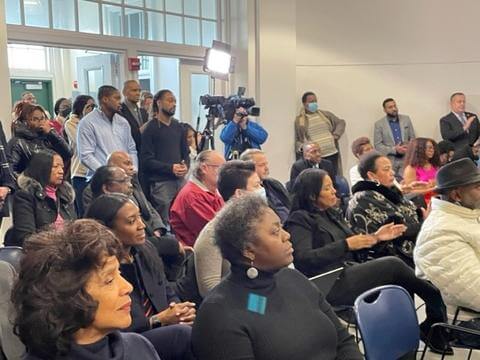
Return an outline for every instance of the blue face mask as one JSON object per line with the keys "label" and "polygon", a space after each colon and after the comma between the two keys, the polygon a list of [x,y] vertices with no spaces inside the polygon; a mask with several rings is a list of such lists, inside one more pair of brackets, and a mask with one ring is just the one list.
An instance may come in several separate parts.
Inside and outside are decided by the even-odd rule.
{"label": "blue face mask", "polygon": [[307,104],[307,110],[312,113],[317,111],[318,110],[318,106],[317,102],[312,102]]}

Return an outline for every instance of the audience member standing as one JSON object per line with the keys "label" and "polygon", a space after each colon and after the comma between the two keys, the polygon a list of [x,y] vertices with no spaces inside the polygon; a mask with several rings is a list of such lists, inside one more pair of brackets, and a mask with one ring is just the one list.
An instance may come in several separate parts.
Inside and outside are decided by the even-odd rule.
{"label": "audience member standing", "polygon": [[15,136],[9,141],[8,146],[9,161],[12,166],[14,172],[18,174],[24,171],[34,153],[43,150],[51,150],[56,152],[62,157],[64,162],[69,161],[72,155],[72,150],[63,138],[50,125],[47,114],[41,106],[25,104],[22,109],[20,116],[15,127]]}
{"label": "audience member standing", "polygon": [[266,199],[268,204],[281,220],[283,224],[288,217],[290,210],[291,203],[289,194],[287,190],[281,182],[273,178],[269,177],[269,165],[267,157],[263,151],[258,149],[249,149],[241,155],[240,159],[244,161],[253,161],[255,164],[256,171],[261,181],[266,193]]}
{"label": "audience member standing", "polygon": [[81,161],[88,169],[87,178],[91,177],[99,166],[106,165],[108,156],[113,152],[119,150],[126,151],[132,158],[136,167],[138,168],[138,163],[136,146],[131,134],[130,126],[127,120],[118,114],[121,107],[121,99],[120,92],[112,86],[106,85],[98,88],[98,99],[100,108],[94,110],[84,117],[78,126],[77,142],[78,152]]}
{"label": "audience member standing", "polygon": [[151,92],[147,91],[142,91],[140,97],[140,111],[144,120],[145,118],[147,123],[152,117],[152,113],[153,95]]}
{"label": "audience member standing", "polygon": [[127,120],[130,125],[132,138],[134,139],[138,153],[140,153],[141,145],[141,138],[140,127],[148,121],[148,117],[144,117],[144,114],[140,110],[137,104],[140,100],[141,88],[139,82],[136,80],[128,80],[124,83],[123,92],[124,100],[121,106],[121,115]]}
{"label": "audience member standing", "polygon": [[345,120],[339,118],[331,112],[319,109],[316,95],[312,92],[305,92],[302,97],[303,108],[295,120],[295,134],[297,159],[301,158],[301,148],[304,143],[308,141],[312,141],[317,142],[320,146],[322,156],[333,163],[335,169],[337,174],[342,175],[341,162],[338,144],[338,141],[343,134],[346,126]]}
{"label": "audience member standing", "polygon": [[70,184],[64,180],[64,164],[62,158],[57,154],[50,151],[42,151],[35,154],[25,172],[19,176],[18,181],[19,190],[15,194],[13,201],[13,226],[14,242],[7,245],[13,245],[22,246],[25,239],[29,236],[36,232],[51,226],[56,229],[62,229],[65,222],[76,218],[76,213],[74,207],[74,191]]}
{"label": "audience member standing", "polygon": [[69,116],[72,110],[72,100],[65,98],[59,98],[54,105],[54,111],[55,117],[50,122],[51,126],[55,129],[58,134],[62,134],[63,129],[65,121]]}
{"label": "audience member standing", "polygon": [[298,160],[292,165],[290,173],[289,192],[293,187],[295,180],[302,171],[309,168],[317,168],[322,169],[328,172],[330,177],[335,181],[336,172],[331,161],[322,158],[320,147],[317,142],[308,142],[302,146],[303,159]]}
{"label": "audience member standing", "polygon": [[388,98],[383,101],[383,109],[386,115],[375,123],[374,128],[374,145],[376,150],[389,158],[393,165],[393,169],[397,180],[401,181],[404,158],[407,150],[408,144],[415,136],[414,128],[409,116],[398,113],[398,109],[394,99]]}
{"label": "audience member standing", "polygon": [[166,225],[168,222],[168,214],[171,202],[177,193],[182,187],[185,181],[184,178],[188,171],[189,157],[189,151],[184,128],[178,120],[174,118],[176,107],[176,99],[173,93],[169,90],[161,90],[155,94],[153,106],[154,118],[146,125],[141,137],[142,141],[142,150],[141,157],[145,180],[149,185],[151,200]]}
{"label": "audience member standing", "polygon": [[451,112],[440,119],[440,127],[442,139],[451,141],[454,145],[455,151],[466,145],[472,146],[480,136],[480,124],[476,114],[465,111],[466,102],[466,98],[464,94],[460,92],[456,92],[450,96],[450,102]]}
{"label": "audience member standing", "polygon": [[211,220],[224,204],[223,200],[217,189],[217,185],[219,169],[226,161],[221,154],[212,150],[207,150],[200,153],[197,158],[192,172],[192,176],[188,182],[180,191],[172,204],[170,212],[170,224],[176,236],[184,245],[193,246],[198,235],[207,223]]}
{"label": "audience member standing", "polygon": [[75,192],[75,204],[78,216],[82,218],[84,211],[82,199],[83,192],[88,183],[86,177],[88,168],[80,162],[77,146],[77,132],[79,123],[82,118],[89,113],[96,107],[94,99],[88,95],[80,95],[75,98],[72,107],[72,112],[69,119],[64,123],[64,130],[67,136],[68,141],[73,151],[73,154],[70,166],[71,182]]}

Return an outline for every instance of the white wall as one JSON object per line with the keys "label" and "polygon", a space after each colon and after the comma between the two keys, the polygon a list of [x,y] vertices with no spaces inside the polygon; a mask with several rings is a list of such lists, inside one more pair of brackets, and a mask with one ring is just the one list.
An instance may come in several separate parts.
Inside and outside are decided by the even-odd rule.
{"label": "white wall", "polygon": [[347,131],[341,142],[341,148],[344,159],[344,170],[355,163],[349,147],[354,138],[365,135],[373,138],[373,123],[384,114],[380,103],[387,97],[396,98],[400,112],[411,116],[418,135],[440,138],[438,119],[448,111],[448,98],[451,93],[459,90],[466,93],[469,111],[480,112],[480,49],[478,45],[478,15],[480,11],[480,2],[473,0],[460,0],[453,2],[433,0],[335,0],[296,0],[296,85],[297,107],[301,107],[299,97],[305,90],[312,90],[317,93],[320,107],[330,110],[347,121]]}

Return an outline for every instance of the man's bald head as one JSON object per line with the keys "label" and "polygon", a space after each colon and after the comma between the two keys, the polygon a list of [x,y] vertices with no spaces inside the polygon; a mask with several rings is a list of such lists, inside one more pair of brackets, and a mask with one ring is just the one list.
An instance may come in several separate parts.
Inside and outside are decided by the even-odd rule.
{"label": "man's bald head", "polygon": [[132,160],[129,154],[123,151],[116,151],[112,153],[111,153],[108,159],[107,164],[109,166],[113,166],[118,167],[124,170],[127,175],[131,177],[134,176],[135,172],[135,168]]}
{"label": "man's bald head", "polygon": [[140,83],[136,80],[128,80],[124,82],[123,90],[122,92],[125,99],[133,103],[138,103],[140,99],[141,90]]}

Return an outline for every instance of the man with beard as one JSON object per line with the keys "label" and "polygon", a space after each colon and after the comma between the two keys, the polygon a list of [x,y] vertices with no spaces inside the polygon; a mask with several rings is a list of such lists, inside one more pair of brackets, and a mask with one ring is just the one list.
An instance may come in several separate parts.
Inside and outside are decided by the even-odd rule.
{"label": "man with beard", "polygon": [[127,152],[131,157],[137,170],[138,168],[138,162],[136,146],[131,134],[130,126],[127,120],[119,114],[121,106],[121,96],[119,91],[113,86],[105,85],[98,88],[98,99],[99,107],[86,115],[78,125],[77,140],[78,153],[82,164],[88,168],[87,179],[90,179],[99,167],[107,164],[108,156],[115,151],[123,150]]}
{"label": "man with beard", "polygon": [[386,156],[391,160],[396,178],[399,182],[402,178],[404,157],[406,152],[409,141],[415,138],[415,132],[411,121],[408,116],[399,114],[395,99],[388,98],[383,101],[383,109],[386,115],[375,123],[374,130],[374,146],[377,151]]}
{"label": "man with beard", "polygon": [[435,192],[440,193],[440,199],[432,198],[432,211],[424,223],[417,239],[414,255],[417,276],[429,280],[440,290],[447,305],[463,306],[480,312],[480,244],[479,240],[480,230],[480,171],[470,159],[464,158],[444,165],[437,173]]}
{"label": "man with beard", "polygon": [[185,182],[184,178],[188,171],[189,161],[189,151],[184,128],[174,116],[176,108],[176,99],[172,91],[165,89],[155,93],[152,109],[153,113],[153,119],[147,123],[141,137],[142,146],[141,150],[142,166],[146,182],[148,183],[152,202],[165,224],[168,224],[168,214],[171,202],[179,190],[181,189]]}

